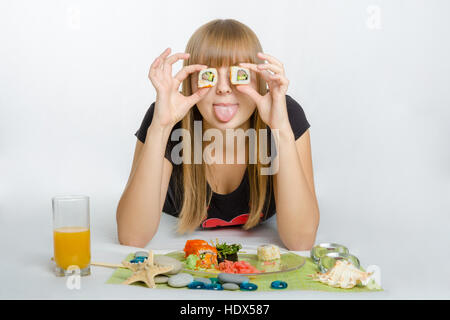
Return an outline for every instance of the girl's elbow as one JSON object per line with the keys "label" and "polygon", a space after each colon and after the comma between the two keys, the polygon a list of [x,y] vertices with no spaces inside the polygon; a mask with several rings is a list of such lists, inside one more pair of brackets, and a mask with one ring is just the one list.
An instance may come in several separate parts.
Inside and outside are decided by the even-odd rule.
{"label": "girl's elbow", "polygon": [[144,248],[152,239],[154,235],[144,236],[139,237],[133,236],[127,236],[121,235],[120,231],[118,234],[118,240],[121,245],[129,246],[133,247]]}
{"label": "girl's elbow", "polygon": [[310,233],[304,234],[302,234],[297,237],[292,238],[290,239],[286,239],[283,241],[288,250],[295,251],[307,251],[311,250],[315,243],[316,235],[316,230],[314,230]]}
{"label": "girl's elbow", "polygon": [[147,244],[149,242],[146,242],[134,239],[125,239],[123,240],[119,238],[119,244],[127,246],[142,248],[144,248]]}
{"label": "girl's elbow", "polygon": [[285,244],[288,249],[288,250],[295,251],[309,251],[314,245],[315,238],[311,239],[301,239],[291,243],[285,243]]}

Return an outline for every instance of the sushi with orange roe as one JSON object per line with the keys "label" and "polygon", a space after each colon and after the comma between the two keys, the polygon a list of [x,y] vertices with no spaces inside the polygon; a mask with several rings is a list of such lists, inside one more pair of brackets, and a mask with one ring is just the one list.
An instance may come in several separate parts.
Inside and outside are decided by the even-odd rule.
{"label": "sushi with orange roe", "polygon": [[185,259],[192,255],[198,256],[196,263],[196,267],[204,269],[217,268],[218,264],[217,259],[217,249],[206,242],[206,241],[198,239],[188,240],[187,241],[184,248],[185,255]]}

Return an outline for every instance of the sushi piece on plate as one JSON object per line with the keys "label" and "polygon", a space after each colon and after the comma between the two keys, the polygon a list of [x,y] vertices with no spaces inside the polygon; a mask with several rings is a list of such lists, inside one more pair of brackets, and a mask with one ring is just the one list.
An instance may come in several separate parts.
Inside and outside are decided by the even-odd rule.
{"label": "sushi piece on plate", "polygon": [[280,259],[280,251],[278,246],[271,244],[264,244],[266,245],[262,245],[257,248],[257,255],[259,260],[265,261],[269,261],[273,260]]}
{"label": "sushi piece on plate", "polygon": [[249,84],[250,82],[250,70],[246,68],[237,66],[233,66],[231,67],[230,68],[230,79],[231,83],[235,85],[244,84]]}
{"label": "sushi piece on plate", "polygon": [[188,240],[187,241],[184,248],[185,258],[189,258],[190,255],[194,255],[199,258],[196,262],[196,267],[207,269],[212,267],[216,267],[218,265],[217,258],[217,249],[206,242],[206,241],[198,239]]}
{"label": "sushi piece on plate", "polygon": [[187,241],[184,248],[185,255],[186,257],[191,254],[196,254],[196,255],[208,253],[210,254],[217,255],[217,249],[214,247],[208,244],[209,243],[203,240],[196,239],[194,240],[187,240]]}
{"label": "sushi piece on plate", "polygon": [[205,88],[215,86],[217,82],[218,76],[217,70],[214,68],[208,68],[200,71],[198,77],[198,88]]}
{"label": "sushi piece on plate", "polygon": [[216,248],[217,249],[218,257],[218,263],[222,262],[226,260],[235,262],[238,261],[238,251],[242,248],[242,244],[233,244],[229,245],[226,243],[219,243],[218,239],[216,239],[215,249]]}

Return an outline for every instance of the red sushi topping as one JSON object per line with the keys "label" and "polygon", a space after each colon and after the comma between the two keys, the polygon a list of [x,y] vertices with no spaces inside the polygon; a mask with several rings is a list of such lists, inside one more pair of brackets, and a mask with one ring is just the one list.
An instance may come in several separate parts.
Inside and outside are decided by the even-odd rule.
{"label": "red sushi topping", "polygon": [[254,267],[249,263],[245,261],[238,261],[234,262],[227,260],[224,261],[220,263],[219,264],[219,269],[221,272],[228,273],[242,274],[257,273],[261,273],[263,272],[259,270]]}

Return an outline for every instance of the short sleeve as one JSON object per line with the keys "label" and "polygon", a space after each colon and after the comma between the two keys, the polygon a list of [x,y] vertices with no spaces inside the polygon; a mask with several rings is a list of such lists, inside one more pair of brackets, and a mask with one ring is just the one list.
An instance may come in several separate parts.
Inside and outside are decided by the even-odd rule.
{"label": "short sleeve", "polygon": [[[154,113],[155,103],[154,101],[148,109],[144,117],[138,130],[136,131],[135,136],[143,143],[145,143],[147,134],[147,131],[152,121]],[[165,158],[167,159],[173,164],[172,160],[171,159],[172,144],[170,139],[169,137],[167,144],[165,152]]]}
{"label": "short sleeve", "polygon": [[298,102],[288,95],[286,95],[286,102],[289,121],[296,140],[303,135],[310,126],[303,109]]}

